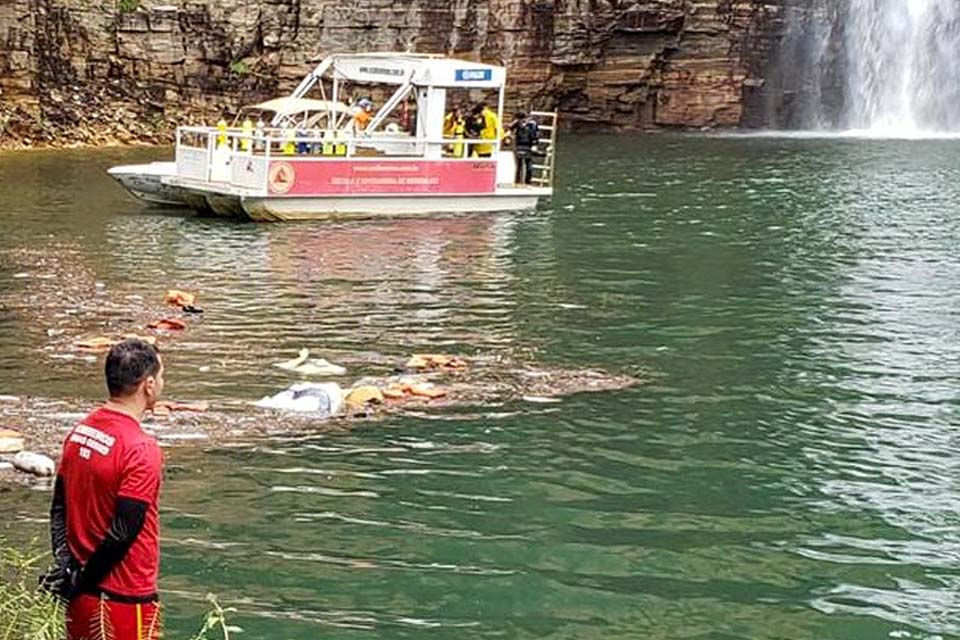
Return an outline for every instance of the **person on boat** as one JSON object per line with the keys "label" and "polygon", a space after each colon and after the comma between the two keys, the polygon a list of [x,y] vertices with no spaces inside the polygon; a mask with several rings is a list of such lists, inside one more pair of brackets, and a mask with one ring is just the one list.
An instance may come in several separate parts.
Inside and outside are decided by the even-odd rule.
{"label": "person on boat", "polygon": [[513,143],[516,162],[516,172],[515,183],[520,184],[530,184],[533,176],[533,151],[539,141],[539,128],[536,121],[523,112],[518,112],[509,128]]}
{"label": "person on boat", "polygon": [[[444,138],[452,138],[461,140],[464,138],[466,123],[461,107],[457,106],[449,113],[444,117],[443,134]],[[463,143],[459,142],[451,145],[447,145],[447,151],[454,157],[462,157],[463,153]]]}
{"label": "person on boat", "polygon": [[333,148],[333,155],[341,157],[346,156],[347,152],[347,141],[350,137],[349,132],[344,130],[335,130],[333,134],[334,143]]}
{"label": "person on boat", "polygon": [[296,130],[288,124],[282,128],[283,142],[281,146],[282,155],[294,155],[297,149],[296,140]]}
{"label": "person on boat", "polygon": [[264,142],[266,135],[265,131],[266,125],[261,114],[258,118],[255,128],[255,137],[257,142],[255,147],[258,151],[262,151],[264,146]]}
{"label": "person on boat", "polygon": [[[480,132],[479,138],[486,140],[498,140],[503,137],[503,133],[498,116],[488,105],[482,103],[476,106],[479,108],[478,121],[482,121],[483,126]],[[475,152],[478,157],[484,158],[488,158],[492,156],[494,149],[494,144],[483,143],[475,146]]]}
{"label": "person on boat", "polygon": [[141,417],[155,405],[163,390],[163,364],[155,348],[143,340],[128,339],[113,346],[107,356],[104,369],[109,400],[75,426],[65,439],[50,511],[50,525],[54,566],[41,580],[41,584],[67,604],[66,640],[87,640],[93,628],[109,629],[114,640],[156,640],[160,634],[158,594],[159,552],[158,504],[164,458],[156,441],[141,428]]}
{"label": "person on boat", "polygon": [[218,148],[226,148],[228,139],[227,132],[228,125],[225,118],[221,117],[218,121],[216,127],[218,132],[216,138]]}
{"label": "person on boat", "polygon": [[251,150],[252,144],[254,125],[248,114],[243,121],[241,126],[243,135],[240,142],[241,150],[247,152]]}
{"label": "person on boat", "polygon": [[357,104],[359,110],[353,115],[353,124],[356,134],[360,134],[365,131],[373,117],[373,105],[372,101],[366,98],[362,98]]}
{"label": "person on boat", "polygon": [[402,130],[407,132],[412,131],[412,123],[415,122],[415,107],[409,98],[401,103],[399,111],[399,125]]}
{"label": "person on boat", "polygon": [[[483,106],[477,105],[471,110],[464,123],[464,130],[470,140],[475,140],[480,137],[480,132],[483,131]],[[472,145],[470,155],[476,157],[477,153],[477,145]]]}
{"label": "person on boat", "polygon": [[296,134],[299,139],[296,146],[296,150],[297,154],[306,154],[310,153],[310,143],[304,139],[307,138],[311,135],[309,130],[302,124],[296,129]]}

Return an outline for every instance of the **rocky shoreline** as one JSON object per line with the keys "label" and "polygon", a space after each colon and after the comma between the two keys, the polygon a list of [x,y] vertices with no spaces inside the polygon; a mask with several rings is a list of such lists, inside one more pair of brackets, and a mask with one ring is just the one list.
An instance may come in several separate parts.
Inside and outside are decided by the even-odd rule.
{"label": "rocky shoreline", "polygon": [[214,3],[130,1],[105,3],[15,0],[0,7],[0,148],[66,147],[170,142],[175,125],[215,122],[221,114],[234,114],[239,106],[288,93],[322,56],[337,52],[408,51],[440,54],[504,65],[508,68],[507,108],[556,109],[562,126],[610,130],[732,128],[761,125],[769,103],[764,91],[784,26],[784,0],[728,0],[573,3],[532,0],[468,1],[452,5],[383,3],[364,0],[347,8],[327,0],[277,0],[267,3],[244,3],[232,0]]}

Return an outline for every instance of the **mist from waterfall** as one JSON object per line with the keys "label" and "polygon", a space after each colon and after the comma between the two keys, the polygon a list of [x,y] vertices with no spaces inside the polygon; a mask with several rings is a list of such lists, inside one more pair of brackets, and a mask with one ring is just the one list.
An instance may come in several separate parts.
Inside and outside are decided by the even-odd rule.
{"label": "mist from waterfall", "polygon": [[792,128],[822,130],[861,130],[879,135],[901,136],[960,132],[960,0],[807,0],[787,7],[786,20],[787,30],[781,44],[779,73],[784,75],[778,86],[786,96],[779,108],[788,115],[779,117],[780,124]]}

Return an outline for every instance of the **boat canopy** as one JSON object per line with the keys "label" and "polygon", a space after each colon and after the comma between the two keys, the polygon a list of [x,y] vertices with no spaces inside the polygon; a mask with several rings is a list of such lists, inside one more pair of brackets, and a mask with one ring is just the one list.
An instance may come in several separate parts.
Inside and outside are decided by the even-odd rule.
{"label": "boat canopy", "polygon": [[244,107],[244,109],[253,110],[271,111],[280,116],[286,116],[308,112],[321,112],[346,113],[350,111],[350,107],[340,102],[293,97],[280,97],[256,104]]}
{"label": "boat canopy", "polygon": [[364,54],[336,54],[325,57],[304,79],[294,92],[294,96],[304,96],[327,72],[336,81],[418,87],[501,90],[506,83],[506,69],[502,67],[431,54],[399,53],[368,53]]}
{"label": "boat canopy", "polygon": [[[451,89],[492,91],[497,93],[497,119],[502,122],[507,68],[433,54],[397,53],[366,53],[362,54],[334,54],[326,57],[306,76],[292,93],[292,97],[301,98],[317,85],[323,98],[329,97],[335,102],[339,100],[341,84],[374,84],[395,87],[395,91],[383,104],[365,128],[364,135],[369,135],[381,125],[387,116],[411,94],[415,95],[417,103],[416,137],[430,139],[441,138],[446,105],[446,92]],[[327,95],[324,85],[325,77],[331,81],[331,91]]]}
{"label": "boat canopy", "polygon": [[408,83],[414,86],[426,86],[442,88],[477,88],[498,89],[504,84],[506,73],[503,67],[427,54],[388,53],[349,54],[329,56],[320,65],[329,60],[332,73],[340,79],[360,83],[364,82],[399,85]]}

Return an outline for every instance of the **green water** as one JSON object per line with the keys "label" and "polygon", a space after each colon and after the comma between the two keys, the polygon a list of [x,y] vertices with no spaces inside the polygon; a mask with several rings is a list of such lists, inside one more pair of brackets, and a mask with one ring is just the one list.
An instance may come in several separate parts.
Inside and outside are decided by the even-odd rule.
{"label": "green water", "polygon": [[[558,193],[552,204],[533,214],[331,225],[245,225],[141,210],[101,173],[110,164],[162,156],[156,150],[0,155],[0,251],[47,244],[74,262],[80,282],[99,280],[108,292],[153,294],[173,284],[200,289],[208,314],[166,352],[170,396],[239,403],[281,388],[285,378],[268,370],[276,355],[304,345],[335,353],[402,354],[419,350],[524,355],[554,366],[644,370],[648,383],[626,391],[575,395],[554,406],[519,402],[437,411],[337,429],[216,446],[201,443],[170,451],[163,500],[163,590],[170,638],[184,637],[202,614],[204,593],[217,592],[249,638],[744,638],[960,638],[960,324],[960,142],[619,136],[567,138],[561,154]],[[43,328],[10,308],[0,310],[0,393],[100,398],[96,365],[47,358]],[[0,494],[5,531],[23,537],[42,531],[46,492],[16,488]],[[14,278],[9,268],[0,275],[0,294],[29,292],[37,281]]]}

